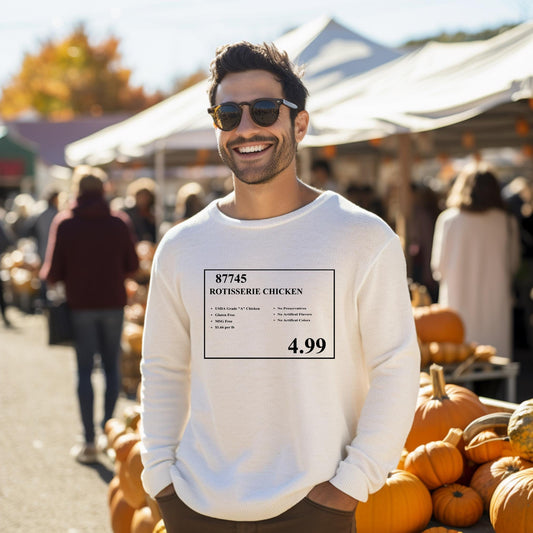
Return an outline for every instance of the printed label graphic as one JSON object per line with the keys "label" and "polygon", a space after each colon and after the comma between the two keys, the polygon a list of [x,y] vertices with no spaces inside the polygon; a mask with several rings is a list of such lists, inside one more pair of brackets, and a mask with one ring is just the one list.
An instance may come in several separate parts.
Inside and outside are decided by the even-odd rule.
{"label": "printed label graphic", "polygon": [[205,269],[204,274],[204,358],[334,359],[335,355],[334,333],[335,327],[334,304],[335,270],[306,269],[298,270],[275,269],[271,270],[225,270]]}

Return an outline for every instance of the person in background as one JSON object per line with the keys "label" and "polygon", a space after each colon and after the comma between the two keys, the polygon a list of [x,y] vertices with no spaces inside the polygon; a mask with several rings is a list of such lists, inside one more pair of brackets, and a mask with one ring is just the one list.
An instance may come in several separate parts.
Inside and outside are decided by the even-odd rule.
{"label": "person in background", "polygon": [[411,183],[412,196],[411,213],[408,219],[408,235],[409,245],[407,251],[410,257],[411,277],[414,282],[421,284],[426,288],[433,302],[438,300],[438,284],[433,277],[431,266],[431,255],[435,223],[440,211],[438,194],[427,185],[419,183]]}
{"label": "person in background", "polygon": [[71,453],[80,463],[92,463],[97,461],[98,451],[95,442],[94,411],[94,395],[91,379],[95,355],[99,353],[105,376],[104,412],[101,427],[112,417],[120,388],[119,354],[123,319],[123,309],[126,303],[125,279],[136,271],[139,264],[127,216],[122,213],[111,212],[104,196],[104,186],[107,176],[101,169],[81,165],[74,170],[73,180],[78,192],[73,208],[60,212],[53,220],[45,260],[39,276],[51,284],[64,281],[67,303],[71,309],[78,376],[77,393],[84,433],[84,442],[72,448]]}
{"label": "person in background", "polygon": [[42,211],[29,219],[26,228],[26,235],[35,238],[37,245],[37,251],[42,263],[44,261],[48,240],[50,227],[53,219],[58,214],[58,205],[59,191],[52,189],[45,194],[46,208]]}
{"label": "person in background", "polygon": [[206,203],[205,200],[206,196],[204,190],[201,185],[196,182],[191,182],[182,186],[178,191],[176,199],[176,206],[175,210],[176,216],[176,222],[180,222],[188,219],[203,209]]}
{"label": "person in background", "polygon": [[177,192],[173,220],[162,222],[159,229],[159,233],[161,237],[172,227],[188,219],[203,209],[206,204],[206,195],[202,186],[196,182],[190,182],[181,186]]}
{"label": "person in background", "polygon": [[13,200],[11,208],[7,213],[5,217],[5,222],[9,229],[14,235],[16,241],[22,238],[26,237],[28,222],[31,216],[32,210],[35,204],[35,201],[31,195],[26,193],[21,193],[16,195]]}
{"label": "person in background", "polygon": [[128,186],[126,196],[126,205],[132,201],[133,205],[126,207],[125,211],[131,219],[136,237],[138,241],[148,241],[154,243],[156,242],[156,227],[154,210],[155,204],[155,183],[151,178],[143,177],[135,180]]}
{"label": "person in background", "polygon": [[[37,246],[37,251],[42,265],[44,261],[48,242],[50,228],[53,218],[58,214],[58,207],[59,191],[52,189],[45,194],[46,208],[42,211],[29,219],[26,229],[26,235],[35,239]],[[41,307],[46,306],[48,301],[47,294],[47,286],[46,281],[41,280],[40,292],[40,302],[36,306]]]}
{"label": "person in background", "polygon": [[514,310],[514,332],[515,348],[519,346],[533,348],[533,181],[523,176],[519,176],[512,179],[502,190],[502,195],[507,208],[516,218],[518,222],[521,245],[521,257],[520,266],[514,280],[515,297]]}
{"label": "person in background", "polygon": [[[0,208],[0,260],[2,256],[14,242],[14,238],[10,231],[6,226],[4,222],[4,213],[2,208]],[[10,321],[7,316],[6,312],[7,306],[4,298],[3,287],[3,281],[0,275],[0,313],[2,317],[3,322],[6,327],[11,327],[12,325]]]}
{"label": "person in background", "polygon": [[381,218],[383,218],[383,207],[380,200],[372,186],[367,184],[359,185],[352,182],[346,189],[343,195],[349,200],[355,204],[377,215]]}
{"label": "person in background", "polygon": [[498,355],[512,359],[512,297],[511,288],[513,276],[519,264],[520,250],[518,228],[516,218],[508,214],[503,203],[499,182],[493,172],[484,163],[465,167],[458,176],[449,193],[445,209],[436,220],[431,259],[431,266],[434,277],[439,283],[439,303],[457,311],[464,322],[466,341],[495,346]]}
{"label": "person in background", "polygon": [[326,160],[314,160],[311,166],[311,178],[310,185],[320,190],[328,190],[337,191],[338,187],[336,182],[333,178],[330,163]]}
{"label": "person in background", "polygon": [[307,91],[286,53],[269,44],[257,45],[243,42],[219,48],[210,69],[209,96],[220,156],[233,173],[234,191],[166,232],[154,256],[143,341],[141,402],[143,479],[145,490],[159,502],[167,532],[201,533],[243,531],[278,533],[350,533],[355,531],[355,507],[384,484],[389,471],[396,466],[413,418],[419,386],[420,359],[407,283],[405,261],[399,239],[382,220],[331,191],[321,191],[302,182],[296,174],[296,148],[307,132],[309,116],[305,108]]}

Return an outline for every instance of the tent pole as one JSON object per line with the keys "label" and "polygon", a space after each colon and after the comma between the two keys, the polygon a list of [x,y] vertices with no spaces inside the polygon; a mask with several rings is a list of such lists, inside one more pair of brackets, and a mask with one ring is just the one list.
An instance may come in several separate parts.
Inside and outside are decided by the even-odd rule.
{"label": "tent pole", "polygon": [[412,141],[410,133],[398,134],[398,152],[400,172],[399,195],[399,208],[397,212],[396,223],[396,231],[400,238],[407,262],[407,272],[411,273],[411,267],[408,254],[407,253],[409,241],[408,229],[411,210],[411,189],[412,167]]}
{"label": "tent pole", "polygon": [[164,201],[165,193],[164,189],[165,173],[165,142],[161,141],[157,146],[155,153],[155,181],[157,185],[157,192],[155,202],[155,212],[156,234],[156,239],[158,242],[161,236],[159,231],[164,220]]}

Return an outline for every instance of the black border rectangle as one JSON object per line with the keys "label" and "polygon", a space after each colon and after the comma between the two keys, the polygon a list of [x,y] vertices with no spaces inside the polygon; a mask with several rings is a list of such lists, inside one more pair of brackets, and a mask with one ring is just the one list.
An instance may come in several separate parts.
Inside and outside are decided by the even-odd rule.
{"label": "black border rectangle", "polygon": [[[203,284],[203,321],[204,325],[203,329],[204,333],[203,338],[203,358],[207,360],[223,360],[227,359],[250,360],[256,359],[261,360],[335,360],[335,335],[336,327],[335,304],[336,274],[335,269],[261,269],[244,269],[240,268],[236,269],[230,269],[226,268],[218,269],[210,268],[204,269]],[[205,352],[206,348],[206,273],[211,271],[220,272],[238,272],[269,271],[294,271],[305,272],[309,271],[324,272],[333,272],[333,357],[314,357],[298,356],[300,357],[288,356],[258,357],[233,357],[229,356],[219,357],[208,357]]]}

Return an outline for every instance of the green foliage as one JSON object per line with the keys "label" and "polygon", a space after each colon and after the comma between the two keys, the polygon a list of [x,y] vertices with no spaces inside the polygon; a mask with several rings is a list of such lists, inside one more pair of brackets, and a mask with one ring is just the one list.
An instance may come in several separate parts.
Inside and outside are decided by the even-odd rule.
{"label": "green foliage", "polygon": [[408,41],[400,47],[411,48],[419,47],[431,41],[444,42],[450,43],[451,42],[463,42],[481,40],[486,40],[515,27],[517,25],[509,24],[493,29],[487,29],[479,32],[469,33],[461,31],[451,34],[445,32],[435,36]]}

